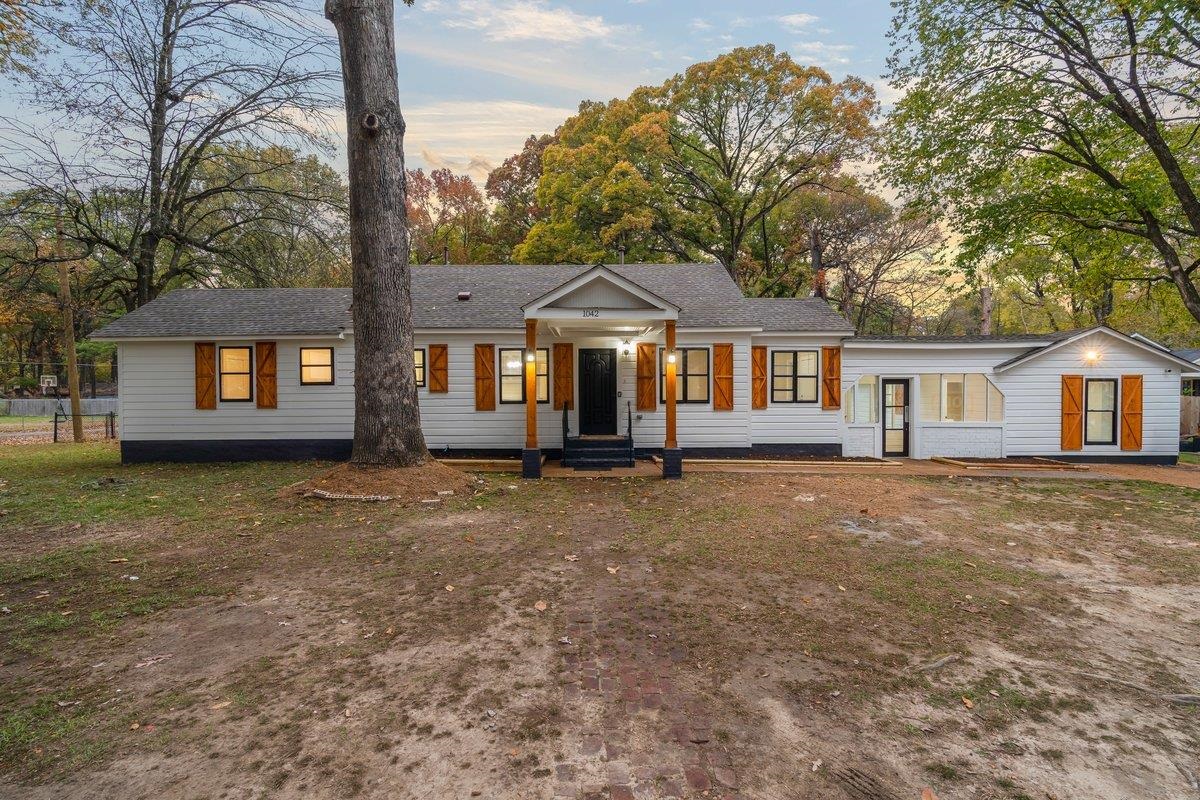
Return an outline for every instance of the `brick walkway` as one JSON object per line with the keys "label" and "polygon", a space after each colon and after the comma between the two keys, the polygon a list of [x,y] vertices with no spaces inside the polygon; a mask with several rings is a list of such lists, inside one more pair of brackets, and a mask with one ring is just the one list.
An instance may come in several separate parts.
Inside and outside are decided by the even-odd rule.
{"label": "brick walkway", "polygon": [[739,800],[738,777],[726,746],[714,740],[711,718],[701,699],[679,688],[688,658],[687,650],[675,643],[666,617],[634,589],[616,589],[568,611],[566,628],[559,642],[564,713],[571,723],[564,739],[564,760],[556,766],[555,798],[630,800],[648,798],[715,798]]}

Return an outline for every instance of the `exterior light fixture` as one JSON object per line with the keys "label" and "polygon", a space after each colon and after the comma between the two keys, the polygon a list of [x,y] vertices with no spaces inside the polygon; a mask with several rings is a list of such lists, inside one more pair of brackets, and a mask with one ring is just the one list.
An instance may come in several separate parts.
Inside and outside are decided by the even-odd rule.
{"label": "exterior light fixture", "polygon": [[1085,352],[1083,357],[1085,362],[1088,364],[1095,365],[1100,361],[1101,355],[1099,351],[1094,349],[1090,349]]}
{"label": "exterior light fixture", "polygon": [[528,363],[534,363],[536,359],[536,353],[532,350],[526,350],[525,357],[525,361]]}
{"label": "exterior light fixture", "polygon": [[621,351],[623,355],[628,355],[631,351],[631,341],[627,339],[622,342],[621,347]]}
{"label": "exterior light fixture", "polygon": [[674,350],[667,352],[667,364],[676,364],[676,354]]}

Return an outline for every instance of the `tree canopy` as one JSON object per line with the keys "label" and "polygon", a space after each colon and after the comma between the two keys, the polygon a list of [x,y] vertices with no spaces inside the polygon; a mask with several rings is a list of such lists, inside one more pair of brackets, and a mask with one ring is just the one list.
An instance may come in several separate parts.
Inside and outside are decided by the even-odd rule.
{"label": "tree canopy", "polygon": [[536,223],[515,254],[520,261],[596,261],[624,246],[633,259],[713,259],[739,280],[738,258],[766,215],[802,188],[830,182],[845,162],[864,153],[876,100],[870,86],[854,77],[835,83],[823,69],[801,66],[769,44],[735,50],[694,66],[659,86],[639,88],[627,98],[604,103],[587,102],[557,132],[558,141],[546,148],[537,198],[548,218]]}
{"label": "tree canopy", "polygon": [[1085,234],[1113,254],[1125,254],[1115,271],[1140,280],[1170,282],[1191,316],[1200,321],[1200,129],[1200,6],[1186,0],[1080,0],[1071,4],[1046,0],[898,0],[893,33],[892,80],[904,94],[888,123],[886,172],[893,185],[905,187],[913,199],[947,215],[963,240],[964,264],[977,268],[993,260],[1018,256],[1031,243],[1072,240],[1076,251]]}

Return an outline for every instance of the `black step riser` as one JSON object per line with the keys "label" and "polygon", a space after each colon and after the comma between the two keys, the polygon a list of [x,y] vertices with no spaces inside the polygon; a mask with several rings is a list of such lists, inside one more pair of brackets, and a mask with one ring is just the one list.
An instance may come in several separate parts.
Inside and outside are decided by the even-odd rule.
{"label": "black step riser", "polygon": [[564,450],[564,457],[569,458],[577,458],[628,459],[630,455],[628,448],[610,448],[608,449],[597,449],[581,451],[570,449]]}
{"label": "black step riser", "polygon": [[566,448],[570,450],[584,450],[609,449],[628,446],[627,440],[621,439],[607,439],[603,440],[572,440],[567,443]]}
{"label": "black step riser", "polygon": [[580,469],[610,469],[616,467],[631,467],[635,464],[627,458],[621,459],[573,458],[575,459],[564,459],[561,464],[566,467]]}

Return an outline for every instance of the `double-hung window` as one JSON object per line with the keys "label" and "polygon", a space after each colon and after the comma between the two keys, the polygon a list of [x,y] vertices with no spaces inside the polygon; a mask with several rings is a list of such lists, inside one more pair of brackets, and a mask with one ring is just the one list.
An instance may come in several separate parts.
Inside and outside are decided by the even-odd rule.
{"label": "double-hung window", "polygon": [[417,387],[426,387],[426,351],[422,348],[416,348],[414,351],[414,371]]}
{"label": "double-hung window", "polygon": [[818,355],[816,351],[774,350],[772,354],[772,380],[771,403],[815,403],[818,399]]}
{"label": "double-hung window", "polygon": [[[499,349],[500,380],[499,387],[501,403],[524,403],[526,399],[524,372],[524,349]],[[538,403],[549,403],[549,348],[537,348],[536,353],[536,398]]]}
{"label": "double-hung window", "polygon": [[1116,410],[1117,406],[1117,381],[1113,379],[1087,379],[1086,384],[1086,430],[1085,443],[1089,445],[1114,445],[1117,440]]}
{"label": "double-hung window", "polygon": [[222,402],[247,402],[252,400],[253,382],[253,349],[248,346],[238,346],[236,347],[221,347],[219,358],[219,376],[220,398]]}
{"label": "double-hung window", "polygon": [[333,357],[333,347],[301,347],[300,352],[300,385],[333,385],[334,381]]}
{"label": "double-hung window", "polygon": [[[709,403],[709,350],[705,348],[676,348],[676,403]],[[665,348],[660,348],[660,401],[665,403],[666,369],[667,358]]]}

